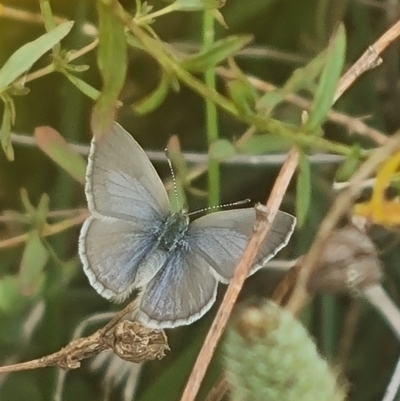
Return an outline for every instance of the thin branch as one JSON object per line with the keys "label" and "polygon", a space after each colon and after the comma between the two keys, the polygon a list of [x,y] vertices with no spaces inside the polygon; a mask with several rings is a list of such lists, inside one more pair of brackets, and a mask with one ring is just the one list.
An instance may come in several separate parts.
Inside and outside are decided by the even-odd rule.
{"label": "thin branch", "polygon": [[287,159],[281,170],[268,200],[265,206],[259,205],[257,209],[257,220],[255,226],[254,232],[238,264],[233,278],[228,287],[223,300],[198,356],[194,367],[186,385],[181,401],[193,401],[195,398],[217,345],[226,326],[227,322],[240,291],[259,250],[266,239],[278,211],[284,195],[287,189],[298,163],[298,152],[294,148],[289,154]]}
{"label": "thin branch", "polygon": [[[49,211],[46,217],[49,218],[62,218],[70,216],[80,215],[87,212],[87,208],[78,208],[74,209],[69,209]],[[19,221],[24,217],[28,217],[28,215],[23,215],[16,212],[12,210],[5,210],[0,216],[0,222],[10,222]]]}
{"label": "thin branch", "polygon": [[400,312],[398,307],[388,295],[381,285],[374,285],[368,287],[363,290],[363,294],[370,304],[374,306],[382,315],[386,321],[391,327],[394,333],[398,340],[400,340]]}
{"label": "thin branch", "polygon": [[398,390],[400,386],[400,357],[396,365],[395,370],[393,374],[389,384],[384,395],[384,397],[382,401],[392,401],[394,400]]}
{"label": "thin branch", "polygon": [[382,62],[380,56],[387,47],[400,36],[400,20],[392,26],[371,46],[367,50],[346,73],[341,80],[337,90],[335,100],[337,100],[355,81],[360,75],[372,68],[374,68]]}
{"label": "thin branch", "polygon": [[149,360],[164,358],[165,351],[169,350],[166,336],[163,330],[154,330],[146,327],[137,322],[121,321],[135,306],[135,302],[131,302],[108,323],[102,328],[90,335],[70,342],[67,346],[52,354],[33,360],[6,366],[0,366],[0,374],[29,370],[53,366],[57,366],[63,369],[74,369],[79,368],[82,360],[92,357],[108,349],[112,350],[116,355],[125,360],[137,363]]}
{"label": "thin branch", "polygon": [[[44,20],[41,13],[36,13],[25,10],[19,8],[15,8],[8,5],[1,4],[0,14],[0,18],[4,18],[11,19],[17,21],[21,21],[27,23],[31,23],[43,25]],[[95,36],[99,33],[97,27],[89,23],[85,22],[80,28],[83,33],[89,36]],[[53,15],[54,20],[56,24],[60,24],[69,21],[66,18],[55,15]]]}
{"label": "thin branch", "polygon": [[[264,165],[281,166],[285,161],[288,153],[272,154],[257,155],[239,154],[220,161],[221,164],[230,165]],[[307,156],[311,164],[316,164],[320,165],[327,164],[340,164],[345,160],[345,156],[325,153],[313,153],[313,154]],[[199,164],[205,164],[205,170],[209,157],[208,153],[194,152],[182,152],[183,157],[188,163]],[[16,133],[11,133],[11,139],[13,143],[28,146],[37,146],[35,138],[29,135]],[[152,162],[166,162],[165,151],[149,150],[145,150],[147,155]],[[69,143],[69,147],[78,153],[84,155],[89,155],[89,145]]]}
{"label": "thin branch", "polygon": [[[70,219],[66,219],[60,222],[52,224],[47,224],[41,233],[43,237],[54,235],[64,231],[77,225],[82,224],[87,217],[87,211],[83,208],[84,212]],[[24,234],[1,240],[0,241],[0,249],[5,248],[16,246],[20,244],[25,242],[28,238],[29,234],[25,232]]]}
{"label": "thin branch", "polygon": [[[291,64],[299,64],[301,65],[310,60],[303,56],[289,52],[284,51],[280,50],[274,49],[268,46],[257,46],[253,45],[245,48],[236,53],[235,57],[249,58],[260,59],[258,58],[275,60],[279,62]],[[178,51],[187,53],[191,54],[197,52],[201,49],[201,45],[197,43],[189,42],[169,42],[169,45]]]}

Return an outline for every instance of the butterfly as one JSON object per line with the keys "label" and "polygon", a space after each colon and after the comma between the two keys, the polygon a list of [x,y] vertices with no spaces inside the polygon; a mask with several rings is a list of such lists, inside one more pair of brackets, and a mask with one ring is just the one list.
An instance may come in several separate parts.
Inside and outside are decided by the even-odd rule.
{"label": "butterfly", "polygon": [[[128,132],[115,122],[110,134],[100,140],[93,138],[89,154],[85,189],[90,215],[83,224],[79,240],[79,252],[83,267],[91,285],[102,296],[113,301],[124,301],[134,289],[142,289],[138,301],[137,320],[150,328],[170,328],[189,324],[201,318],[215,302],[218,282],[227,283],[233,276],[234,270],[253,231],[256,215],[254,207],[214,212],[191,221],[185,209],[172,213],[167,193],[160,178],[144,151]],[[270,235],[263,245],[250,274],[254,273],[287,244],[295,226],[296,219],[289,214],[279,211],[273,223]]]}

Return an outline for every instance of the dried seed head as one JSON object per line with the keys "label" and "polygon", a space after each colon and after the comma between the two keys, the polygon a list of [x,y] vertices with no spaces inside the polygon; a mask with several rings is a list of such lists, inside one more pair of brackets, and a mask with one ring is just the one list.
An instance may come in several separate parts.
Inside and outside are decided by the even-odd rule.
{"label": "dried seed head", "polygon": [[137,363],[155,359],[162,359],[165,355],[165,351],[169,349],[167,338],[163,330],[150,329],[137,322],[132,322],[126,320],[116,325],[112,333],[108,338],[108,343],[116,355],[125,360]]}
{"label": "dried seed head", "polygon": [[378,284],[382,278],[382,267],[378,257],[377,251],[373,243],[365,232],[352,225],[349,225],[333,232],[322,253],[318,267],[310,279],[308,287],[310,291],[318,291],[346,292],[355,289],[360,289],[372,284]]}

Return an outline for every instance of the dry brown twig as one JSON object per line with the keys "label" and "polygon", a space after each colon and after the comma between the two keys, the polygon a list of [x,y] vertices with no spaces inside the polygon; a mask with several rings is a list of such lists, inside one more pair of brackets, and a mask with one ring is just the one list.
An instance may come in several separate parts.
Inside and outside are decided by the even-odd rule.
{"label": "dry brown twig", "polygon": [[42,368],[52,366],[56,366],[66,370],[80,368],[82,360],[92,357],[106,350],[111,349],[116,355],[125,360],[137,363],[154,359],[160,359],[164,357],[165,351],[169,350],[166,336],[163,330],[157,330],[149,329],[137,322],[126,321],[120,320],[133,309],[131,303],[120,312],[106,325],[89,336],[80,338],[72,341],[65,347],[54,353],[38,359],[6,366],[0,366],[0,374]]}
{"label": "dry brown twig", "polygon": [[194,400],[217,345],[226,326],[227,322],[237,298],[252,265],[262,244],[266,239],[279,208],[298,163],[298,153],[296,149],[292,149],[289,153],[288,157],[280,172],[266,204],[256,206],[257,218],[253,234],[238,264],[233,278],[228,287],[223,300],[199,354],[182,396],[181,401],[190,401]]}
{"label": "dry brown twig", "polygon": [[[41,233],[42,237],[50,236],[64,231],[70,228],[83,223],[83,222],[87,217],[88,213],[86,209],[82,209],[82,211],[78,215],[71,218],[66,219],[56,223],[50,224],[46,224]],[[5,248],[16,246],[23,243],[27,240],[29,235],[28,233],[24,233],[13,237],[0,240],[0,249]]]}

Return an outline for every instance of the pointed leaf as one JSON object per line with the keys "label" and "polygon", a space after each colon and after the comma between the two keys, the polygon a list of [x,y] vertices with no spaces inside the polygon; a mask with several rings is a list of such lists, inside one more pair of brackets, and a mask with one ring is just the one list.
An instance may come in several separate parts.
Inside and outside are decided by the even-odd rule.
{"label": "pointed leaf", "polygon": [[181,63],[182,67],[192,72],[202,72],[217,65],[231,56],[235,54],[253,40],[253,37],[249,35],[243,35],[241,36],[231,36],[214,42],[207,50],[201,51],[195,55],[188,58]]}
{"label": "pointed leaf", "polygon": [[18,310],[23,307],[23,303],[21,301],[21,295],[19,287],[19,281],[18,276],[15,275],[11,276],[3,276],[0,280],[0,312],[9,314],[14,313]]}
{"label": "pointed leaf", "polygon": [[25,189],[27,188],[21,188],[20,191],[21,199],[22,203],[27,215],[29,216],[29,222],[32,223],[32,218],[36,212],[36,208],[32,205],[31,200],[30,202],[28,191]]}
{"label": "pointed leaf", "polygon": [[285,97],[290,94],[302,90],[306,90],[314,94],[316,86],[316,82],[318,77],[322,72],[326,58],[326,51],[324,50],[308,63],[304,67],[296,69],[285,83],[283,87],[270,92],[265,93],[259,100],[257,104],[257,109],[265,114],[269,115],[276,106],[285,100]]}
{"label": "pointed leaf", "polygon": [[233,156],[237,153],[235,148],[233,144],[229,141],[225,139],[220,139],[213,143],[210,148],[209,153],[209,157],[214,160],[218,161],[222,161],[227,159]]}
{"label": "pointed leaf", "polygon": [[25,296],[30,296],[38,293],[44,281],[44,275],[43,270],[48,260],[49,256],[46,248],[41,240],[37,230],[33,230],[29,235],[26,244],[22,258],[19,275],[20,289],[21,293]]}
{"label": "pointed leaf", "polygon": [[12,106],[12,100],[4,102],[4,108],[1,128],[0,131],[0,139],[3,150],[8,160],[13,161],[14,159],[14,152],[11,141],[11,135],[12,119],[13,121],[12,114],[13,113]]}
{"label": "pointed leaf", "polygon": [[169,195],[171,206],[172,211],[176,212],[183,209],[187,206],[187,202],[185,190],[184,186],[185,180],[187,173],[187,165],[181,150],[179,139],[175,134],[169,140],[167,146],[167,156],[170,160],[172,164],[173,171],[176,181],[173,185],[173,190],[169,191]]}
{"label": "pointed leaf", "polygon": [[100,92],[84,81],[76,76],[72,74],[65,71],[63,71],[64,74],[72,84],[76,86],[80,91],[90,98],[94,100],[98,99],[100,95]]}
{"label": "pointed leaf", "polygon": [[161,80],[156,89],[149,95],[143,99],[133,105],[132,106],[135,112],[142,115],[150,112],[154,110],[160,106],[166,97],[169,91],[170,87],[170,80],[167,75],[168,74],[163,73]]}
{"label": "pointed leaf", "polygon": [[335,91],[344,65],[346,45],[346,35],[344,25],[340,24],[328,47],[325,66],[320,78],[320,80],[314,98],[309,117],[305,126],[306,130],[316,131],[325,120],[329,111],[333,104]]}
{"label": "pointed leaf", "polygon": [[287,140],[280,135],[272,134],[263,134],[261,135],[254,135],[242,143],[237,147],[240,153],[256,155],[257,154],[262,154],[266,153],[268,154],[280,152],[284,152],[291,148],[292,143]]}
{"label": "pointed leaf", "polygon": [[231,99],[243,115],[251,115],[255,113],[255,107],[258,96],[258,94],[253,85],[246,79],[237,79],[229,82],[228,86]]}
{"label": "pointed leaf", "polygon": [[296,205],[296,212],[298,227],[302,227],[306,219],[308,214],[311,197],[311,174],[310,163],[307,157],[304,153],[300,153],[299,164],[299,170],[297,178]]}
{"label": "pointed leaf", "polygon": [[226,0],[176,0],[173,4],[175,11],[200,11],[208,9],[215,9],[224,6]]}
{"label": "pointed leaf", "polygon": [[114,12],[112,1],[108,4],[98,1],[99,25],[99,36],[98,63],[103,81],[103,87],[99,98],[94,108],[91,123],[93,133],[96,137],[100,137],[110,132],[114,119],[119,95],[124,85],[127,68],[127,45],[123,23]]}
{"label": "pointed leaf", "polygon": [[344,163],[340,166],[336,172],[335,177],[335,181],[346,181],[350,179],[350,178],[358,168],[362,161],[362,149],[359,145],[355,144],[352,148],[352,152],[347,158]]}
{"label": "pointed leaf", "polygon": [[35,217],[35,224],[37,229],[41,232],[45,225],[47,221],[47,218],[49,210],[49,204],[50,200],[48,195],[46,194],[42,194],[41,198],[40,198]]}
{"label": "pointed leaf", "polygon": [[174,168],[176,168],[176,175],[181,177],[180,178],[184,181],[186,177],[188,170],[187,164],[181,149],[179,138],[177,135],[172,135],[168,141],[167,148],[167,154],[171,161]]}
{"label": "pointed leaf", "polygon": [[35,40],[26,44],[20,48],[11,56],[0,70],[0,92],[21,75],[28,71],[36,61],[56,44],[60,42],[70,31],[74,23],[72,20],[61,24],[54,29]]}
{"label": "pointed leaf", "polygon": [[71,175],[76,180],[84,185],[85,179],[86,163],[83,158],[70,148],[68,144],[62,136],[57,131],[50,127],[44,126],[36,128],[34,134],[38,145],[40,149],[56,163]]}

